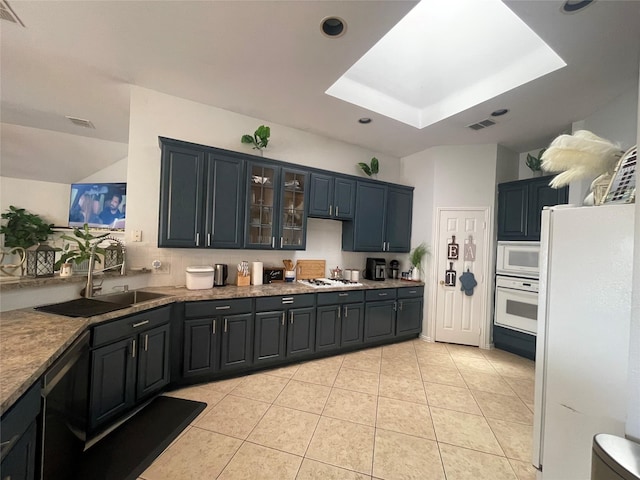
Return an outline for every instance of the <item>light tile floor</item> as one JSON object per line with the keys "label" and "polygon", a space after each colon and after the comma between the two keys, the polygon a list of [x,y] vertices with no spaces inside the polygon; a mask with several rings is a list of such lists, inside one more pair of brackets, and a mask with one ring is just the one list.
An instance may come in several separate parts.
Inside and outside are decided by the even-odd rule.
{"label": "light tile floor", "polygon": [[530,464],[532,436],[534,363],[503,351],[428,342],[417,339],[401,343],[303,363],[228,380],[199,385],[172,392],[167,395],[206,402],[208,406],[140,477],[145,480],[215,479],[278,480],[378,480],[414,479],[479,480],[487,479],[535,480],[535,471]]}

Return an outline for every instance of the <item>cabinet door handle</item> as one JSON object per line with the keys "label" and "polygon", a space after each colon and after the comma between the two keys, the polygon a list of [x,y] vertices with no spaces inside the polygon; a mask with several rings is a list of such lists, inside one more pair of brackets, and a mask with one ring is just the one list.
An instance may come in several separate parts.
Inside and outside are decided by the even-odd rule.
{"label": "cabinet door handle", "polygon": [[135,328],[145,325],[149,323],[149,320],[146,320],[136,323],[133,324],[132,327]]}
{"label": "cabinet door handle", "polygon": [[282,326],[286,325],[285,324],[285,320],[286,314],[284,310],[282,313]]}
{"label": "cabinet door handle", "polygon": [[332,216],[332,205],[329,205],[329,216]]}
{"label": "cabinet door handle", "polygon": [[399,303],[399,310],[402,311],[403,309],[403,303],[401,300]]}
{"label": "cabinet door handle", "polygon": [[344,308],[344,317],[347,318],[348,316],[348,306],[345,305]]}
{"label": "cabinet door handle", "polygon": [[343,297],[350,295],[347,293],[339,293],[338,296]]}
{"label": "cabinet door handle", "polygon": [[230,309],[230,305],[225,305],[227,306],[216,306],[216,310],[226,310]]}
{"label": "cabinet door handle", "polygon": [[148,334],[145,334],[144,341],[144,351],[147,352],[148,350]]}
{"label": "cabinet door handle", "polygon": [[226,317],[224,320],[224,333],[227,333],[228,329],[228,321]]}
{"label": "cabinet door handle", "polygon": [[397,302],[394,301],[394,305],[393,307],[394,311],[397,311]]}
{"label": "cabinet door handle", "polygon": [[196,246],[199,246],[200,234],[198,233],[196,233]]}
{"label": "cabinet door handle", "polygon": [[414,294],[418,292],[416,290],[412,290],[408,292],[411,294]]}
{"label": "cabinet door handle", "polygon": [[339,208],[340,207],[336,206],[335,213],[336,216],[340,215],[339,214]]}
{"label": "cabinet door handle", "polygon": [[207,246],[210,247],[211,245],[211,234],[209,234],[211,233],[207,234]]}
{"label": "cabinet door handle", "polygon": [[389,294],[385,293],[380,293],[377,295],[382,296],[386,296]]}
{"label": "cabinet door handle", "polygon": [[293,324],[294,322],[294,315],[293,311],[290,311],[290,324]]}
{"label": "cabinet door handle", "polygon": [[132,345],[131,354],[132,358],[135,358],[136,356],[136,340],[134,339],[132,339]]}
{"label": "cabinet door handle", "polygon": [[283,238],[281,235],[280,242],[280,248],[284,247],[283,246]]}
{"label": "cabinet door handle", "polygon": [[215,318],[212,322],[212,335],[215,335],[216,333],[216,322]]}
{"label": "cabinet door handle", "polygon": [[274,248],[275,248],[275,237],[272,237],[271,247]]}
{"label": "cabinet door handle", "polygon": [[341,317],[341,308],[339,305],[337,312],[337,318],[340,319]]}

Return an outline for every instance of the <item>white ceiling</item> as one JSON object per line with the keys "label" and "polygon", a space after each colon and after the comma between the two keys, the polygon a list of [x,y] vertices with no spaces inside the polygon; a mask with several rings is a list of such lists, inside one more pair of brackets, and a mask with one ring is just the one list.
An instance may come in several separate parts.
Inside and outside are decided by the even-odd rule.
{"label": "white ceiling", "polygon": [[[129,95],[128,85],[133,84],[366,147],[401,158],[435,145],[499,143],[516,151],[526,151],[548,142],[574,121],[583,119],[638,83],[640,48],[640,1],[597,1],[576,15],[560,14],[560,0],[505,0],[506,4],[567,62],[568,66],[421,130],[326,95],[325,91],[417,3],[403,0],[357,1],[56,1],[9,0],[11,6],[27,28],[1,21],[1,172],[2,176],[72,183],[127,156]],[[343,18],[348,24],[346,33],[335,40],[320,34],[320,20],[333,15]],[[486,118],[497,108],[510,108],[510,113],[497,119],[498,125],[475,132],[465,127]],[[72,125],[64,115],[92,120],[95,131]],[[371,117],[374,121],[366,127],[357,123],[359,117]]]}

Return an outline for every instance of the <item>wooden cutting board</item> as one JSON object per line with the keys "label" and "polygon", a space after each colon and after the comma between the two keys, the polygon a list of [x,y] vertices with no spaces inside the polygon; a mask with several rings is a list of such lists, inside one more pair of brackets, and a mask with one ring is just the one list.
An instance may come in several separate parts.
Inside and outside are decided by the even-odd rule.
{"label": "wooden cutting board", "polygon": [[298,260],[296,266],[296,278],[301,280],[317,278],[326,278],[326,260]]}

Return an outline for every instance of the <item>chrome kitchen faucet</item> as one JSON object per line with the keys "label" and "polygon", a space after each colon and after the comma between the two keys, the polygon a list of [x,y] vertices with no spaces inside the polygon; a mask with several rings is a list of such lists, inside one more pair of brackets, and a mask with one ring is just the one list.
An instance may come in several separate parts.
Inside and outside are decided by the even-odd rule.
{"label": "chrome kitchen faucet", "polygon": [[[95,293],[101,291],[102,287],[101,287],[103,278],[98,286],[94,286],[94,281],[93,276],[95,273],[99,273],[119,267],[121,268],[120,273],[123,277],[125,275],[126,253],[126,249],[124,243],[115,238],[108,238],[104,239],[100,239],[93,244],[90,252],[89,265],[87,277],[87,282],[84,291],[84,298],[92,298]],[[112,245],[117,244],[122,252],[122,263],[98,270],[94,269],[95,252],[98,245],[106,241],[111,242]]]}

